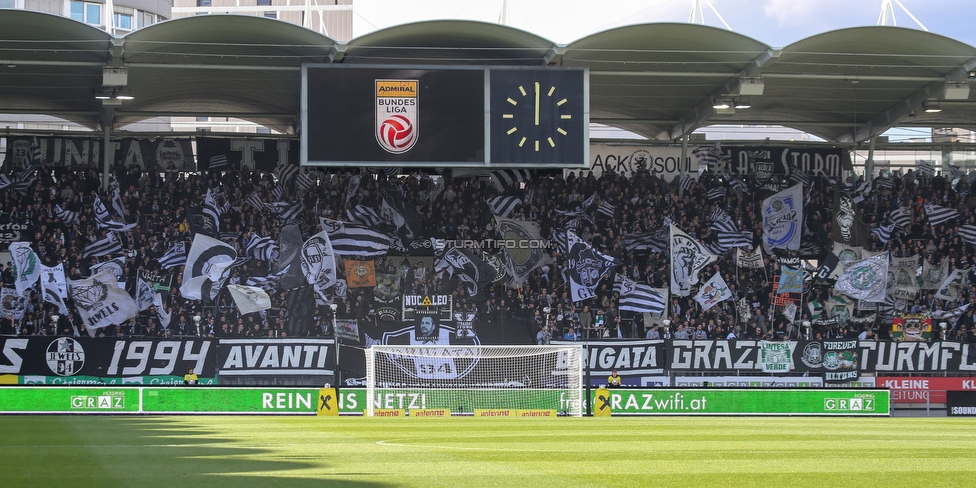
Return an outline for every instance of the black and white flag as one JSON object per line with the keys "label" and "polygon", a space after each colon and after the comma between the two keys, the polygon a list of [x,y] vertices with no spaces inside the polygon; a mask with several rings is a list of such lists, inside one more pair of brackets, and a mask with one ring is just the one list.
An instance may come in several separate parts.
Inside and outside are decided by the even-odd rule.
{"label": "black and white flag", "polygon": [[183,279],[180,291],[184,298],[192,300],[202,300],[204,296],[211,300],[215,298],[229,276],[231,266],[238,256],[236,249],[228,244],[202,234],[196,234],[191,244],[183,274]]}
{"label": "black and white flag", "polygon": [[244,240],[244,253],[249,256],[259,260],[267,261],[271,262],[276,260],[279,254],[278,245],[270,236],[260,236],[252,234]]}
{"label": "black and white flag", "polygon": [[304,242],[301,252],[301,268],[307,282],[312,285],[314,290],[323,300],[327,300],[326,290],[335,285],[337,281],[337,266],[334,248],[328,231],[324,230],[314,235]]}
{"label": "black and white flag", "polygon": [[516,207],[522,204],[522,202],[520,198],[516,196],[500,196],[487,199],[487,203],[493,214],[503,217],[509,217]]}
{"label": "black and white flag", "polygon": [[377,227],[384,223],[382,218],[377,211],[370,207],[363,205],[357,205],[356,207],[346,210],[347,216],[352,222],[372,227]]}
{"label": "black and white flag", "polygon": [[217,206],[216,201],[211,189],[208,188],[204,198],[202,210],[203,213],[206,218],[210,219],[212,227],[219,235],[221,211],[219,207]]}
{"label": "black and white flag", "polygon": [[446,269],[452,277],[456,277],[467,286],[468,295],[473,296],[478,295],[480,288],[495,280],[497,272],[493,266],[468,250],[446,245],[444,241],[440,239],[430,238],[435,257],[434,265],[435,273]]}
{"label": "black and white flag", "polygon": [[392,241],[389,236],[379,232],[370,227],[341,221],[320,218],[320,224],[323,230],[327,232],[336,255],[343,256],[385,256],[389,250]]}
{"label": "black and white flag", "polygon": [[976,245],[976,225],[970,225],[966,224],[959,227],[959,234],[963,239],[966,242],[973,245]]}
{"label": "black and white flag", "polygon": [[69,282],[68,291],[77,309],[79,315],[88,329],[95,329],[120,324],[138,314],[138,308],[134,299],[123,289],[117,286],[117,279],[111,270],[105,270],[89,278]]}
{"label": "black and white flag", "polygon": [[937,225],[958,217],[958,211],[954,209],[932,204],[925,204],[924,206],[928,219],[929,225]]}
{"label": "black and white flag", "polygon": [[229,284],[227,287],[241,314],[246,314],[266,310],[271,308],[271,299],[268,293],[261,288],[250,286],[234,284]]}
{"label": "black and white flag", "polygon": [[737,267],[749,269],[762,269],[765,265],[762,253],[762,250],[760,246],[756,246],[754,250],[752,251],[745,250],[741,248],[737,249],[736,262]]}
{"label": "black and white flag", "polygon": [[729,232],[738,232],[738,228],[736,224],[728,214],[720,207],[716,206],[710,217],[711,223],[710,229],[714,231]]}
{"label": "black and white flag", "polygon": [[174,244],[158,261],[162,269],[169,269],[178,266],[185,265],[187,260],[186,245],[186,241],[181,241]]}
{"label": "black and white flag", "polygon": [[493,171],[490,175],[491,182],[500,193],[506,193],[509,188],[520,189],[522,183],[529,181],[531,177],[531,173],[526,169],[507,169],[503,170]]}
{"label": "black and white flag", "polygon": [[890,217],[891,221],[895,223],[899,227],[903,229],[908,229],[911,225],[911,210],[907,207],[901,207],[894,210],[890,213]]}
{"label": "black and white flag", "polygon": [[68,297],[67,290],[67,283],[63,269],[64,267],[63,263],[59,263],[55,266],[49,267],[41,264],[41,272],[40,285],[42,300],[57,306],[60,314],[65,315],[68,313],[67,307],[64,300]]}
{"label": "black and white flag", "polygon": [[934,161],[918,160],[916,163],[916,171],[923,176],[930,178],[934,176],[935,172],[935,166]]}
{"label": "black and white flag", "polygon": [[511,284],[516,285],[524,284],[529,274],[533,269],[548,264],[551,260],[548,254],[541,249],[540,243],[542,242],[539,223],[531,221],[521,221],[495,216],[496,226],[496,231],[501,239],[514,244],[513,249],[506,246],[503,250],[503,254],[507,271],[512,280]]}
{"label": "black and white flag", "polygon": [[669,237],[667,229],[662,229],[651,233],[639,234],[627,234],[622,238],[622,242],[627,252],[629,253],[637,251],[647,251],[655,253],[663,252],[668,249],[668,239]]}
{"label": "black and white flag", "polygon": [[55,213],[58,218],[67,226],[72,226],[79,223],[79,218],[77,212],[72,211],[63,209],[60,205],[55,205]]}
{"label": "black and white flag", "polygon": [[82,250],[82,254],[85,259],[92,257],[100,257],[120,253],[123,251],[115,232],[109,231],[104,237],[89,244]]}
{"label": "black and white flag", "polygon": [[666,297],[647,284],[641,284],[627,278],[619,278],[614,287],[614,291],[619,292],[619,306],[620,310],[658,314],[663,313],[667,305]]}
{"label": "black and white flag", "polygon": [[725,198],[726,194],[726,188],[721,186],[720,186],[709,189],[707,193],[707,200],[717,200]]}
{"label": "black and white flag", "polygon": [[887,243],[890,239],[891,235],[895,229],[896,223],[892,223],[886,226],[882,225],[871,228],[871,232],[876,235],[881,243]]}
{"label": "black and white flag", "polygon": [[751,248],[753,245],[753,233],[748,231],[740,232],[728,232],[720,231],[716,233],[718,244],[724,249],[728,250],[739,247]]}
{"label": "black and white flag", "polygon": [[570,295],[571,301],[582,301],[596,296],[595,290],[599,282],[612,268],[616,264],[613,258],[597,251],[587,243],[583,241],[572,231],[567,231],[567,235],[569,247],[565,272],[570,285]]}
{"label": "black and white flag", "polygon": [[671,224],[669,236],[671,263],[671,294],[680,297],[690,296],[692,285],[698,284],[699,279],[698,274],[705,267],[718,259],[718,256],[711,253],[698,241]]}

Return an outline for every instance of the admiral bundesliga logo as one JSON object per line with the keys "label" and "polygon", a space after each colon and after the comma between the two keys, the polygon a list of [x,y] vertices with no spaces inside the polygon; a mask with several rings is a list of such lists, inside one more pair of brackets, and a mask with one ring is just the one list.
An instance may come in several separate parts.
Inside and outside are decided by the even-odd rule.
{"label": "admiral bundesliga logo", "polygon": [[375,80],[376,92],[376,139],[380,146],[389,153],[400,154],[407,152],[415,145],[419,137],[419,111],[418,80]]}

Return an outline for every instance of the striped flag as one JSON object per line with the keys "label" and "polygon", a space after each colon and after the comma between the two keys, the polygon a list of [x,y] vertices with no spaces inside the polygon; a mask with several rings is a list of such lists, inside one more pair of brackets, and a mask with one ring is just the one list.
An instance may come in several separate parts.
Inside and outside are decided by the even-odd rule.
{"label": "striped flag", "polygon": [[682,173],[679,178],[678,183],[679,188],[686,190],[690,190],[691,187],[695,180],[690,176],[686,173]]}
{"label": "striped flag", "polygon": [[698,146],[692,150],[692,154],[698,159],[700,166],[704,166],[711,168],[718,166],[721,161],[729,162],[729,157],[722,152],[719,143],[712,146]]}
{"label": "striped flag", "polygon": [[663,313],[666,305],[666,299],[662,294],[656,291],[650,285],[641,284],[627,278],[623,278],[614,284],[614,291],[619,292],[619,298],[618,302],[620,310],[658,314]]}
{"label": "striped flag", "polygon": [[121,197],[120,190],[118,184],[115,184],[112,190],[112,201],[111,201],[113,209],[118,216],[122,217],[123,221],[127,215],[127,211]]}
{"label": "striped flag", "polygon": [[36,136],[34,136],[30,146],[31,154],[30,160],[30,164],[39,166],[42,162],[42,158],[41,149]]}
{"label": "striped flag", "polygon": [[363,205],[358,205],[351,209],[347,209],[346,213],[348,218],[355,223],[375,227],[381,225],[384,221],[377,211],[370,207]]}
{"label": "striped flag", "polygon": [[964,177],[966,173],[965,169],[960,166],[956,165],[949,165],[950,171],[950,178],[959,178]]}
{"label": "striped flag", "polygon": [[246,202],[247,204],[260,211],[266,208],[265,204],[257,192],[253,192],[247,197]]}
{"label": "striped flag", "polygon": [[726,195],[726,189],[720,186],[719,187],[715,187],[711,189],[707,192],[707,200],[715,200],[724,198]]}
{"label": "striped flag", "polygon": [[615,215],[615,206],[605,200],[600,202],[597,208],[597,213],[601,214],[609,218],[613,218]]}
{"label": "striped flag", "polygon": [[295,178],[295,184],[298,189],[303,192],[306,192],[312,189],[316,182],[314,178],[309,175],[305,173],[299,173]]}
{"label": "striped flag", "polygon": [[300,167],[286,162],[279,162],[274,170],[274,174],[277,180],[279,186],[286,186],[298,172]]}
{"label": "striped flag", "polygon": [[890,213],[890,219],[898,226],[906,230],[911,224],[911,210],[907,207],[900,207]]}
{"label": "striped flag", "polygon": [[736,178],[732,178],[728,180],[730,187],[736,191],[741,194],[750,194],[751,192],[748,186],[745,182],[740,179]]}
{"label": "striped flag", "polygon": [[643,234],[628,234],[623,237],[622,242],[628,253],[640,250],[646,250],[657,253],[668,249],[668,234],[666,230],[661,230],[656,232]]}
{"label": "striped flag", "polygon": [[976,225],[964,225],[959,227],[959,234],[963,239],[966,242],[973,245],[976,245]]}
{"label": "striped flag", "polygon": [[159,263],[162,269],[169,269],[178,266],[186,265],[187,254],[186,249],[186,242],[182,241],[176,243],[161,257],[157,260]]}
{"label": "striped flag", "polygon": [[811,181],[809,177],[796,167],[790,167],[790,173],[788,179],[794,182],[799,183],[806,187],[811,187]]}
{"label": "striped flag", "polygon": [[380,168],[376,168],[380,174],[387,176],[389,178],[393,178],[400,174],[403,168],[399,167],[382,167]]}
{"label": "striped flag", "polygon": [[958,212],[954,209],[953,209],[932,204],[925,204],[924,206],[928,219],[930,225],[937,225],[958,217]]}
{"label": "striped flag", "polygon": [[12,185],[14,183],[13,182],[8,176],[4,174],[0,174],[0,190]]}
{"label": "striped flag", "polygon": [[516,196],[497,196],[499,197],[488,198],[486,201],[493,214],[503,217],[509,217],[516,207],[522,204],[520,198]]}
{"label": "striped flag", "polygon": [[894,222],[886,226],[882,225],[871,228],[872,233],[878,236],[879,240],[883,243],[887,243],[891,236],[894,230],[896,225]]}
{"label": "striped flag", "polygon": [[205,195],[202,210],[203,214],[209,218],[210,218],[213,223],[213,227],[218,233],[220,224],[221,211],[217,204],[211,189],[208,189]]}
{"label": "striped flag", "polygon": [[79,218],[77,213],[69,210],[65,210],[59,205],[55,205],[55,214],[65,225],[70,226],[77,224],[79,222]]}
{"label": "striped flag", "polygon": [[889,178],[882,178],[880,177],[875,180],[875,185],[873,185],[879,189],[885,188],[883,189],[893,189],[893,181]]}
{"label": "striped flag", "polygon": [[719,256],[724,254],[733,248],[724,246],[721,242],[716,240],[702,243],[703,248],[713,255]]}
{"label": "striped flag", "polygon": [[114,254],[122,252],[122,248],[117,237],[114,232],[108,232],[103,238],[92,242],[89,244],[82,250],[82,254],[85,259],[92,257],[100,257]]}
{"label": "striped flag", "polygon": [[103,228],[115,231],[121,231],[126,232],[132,230],[139,222],[127,223],[113,220],[109,212],[100,198],[96,194],[93,204],[93,214],[94,212],[96,222],[99,228]]}
{"label": "striped flag", "polygon": [[284,187],[281,185],[276,185],[271,191],[271,196],[274,201],[281,201],[284,191]]}
{"label": "striped flag", "polygon": [[327,232],[335,254],[342,256],[384,256],[388,251],[392,241],[390,237],[366,226],[334,220],[320,218],[321,227]]}
{"label": "striped flag", "polygon": [[738,227],[729,215],[720,207],[716,207],[713,211],[710,217],[711,223],[710,229],[716,231],[720,231],[729,233],[738,232]]}
{"label": "striped flag", "polygon": [[32,186],[36,178],[37,168],[30,167],[15,175],[11,182],[10,188],[15,192],[24,192],[31,186]]}
{"label": "striped flag", "polygon": [[742,232],[728,232],[721,231],[717,232],[717,240],[721,246],[727,249],[738,247],[742,247],[751,248],[753,245],[753,232],[746,231]]}
{"label": "striped flag", "polygon": [[504,193],[510,188],[520,189],[521,183],[525,183],[531,179],[531,173],[526,169],[507,169],[495,171],[490,174],[490,178],[494,186],[500,193]]}
{"label": "striped flag", "polygon": [[934,176],[935,172],[935,166],[933,161],[918,160],[916,163],[916,171],[921,174],[925,176],[930,177]]}
{"label": "striped flag", "polygon": [[244,242],[244,253],[259,260],[268,261],[275,261],[279,253],[277,243],[269,236],[259,236],[255,234],[251,234]]}
{"label": "striped flag", "polygon": [[212,170],[224,168],[229,166],[228,159],[226,154],[218,154],[210,157],[208,169]]}

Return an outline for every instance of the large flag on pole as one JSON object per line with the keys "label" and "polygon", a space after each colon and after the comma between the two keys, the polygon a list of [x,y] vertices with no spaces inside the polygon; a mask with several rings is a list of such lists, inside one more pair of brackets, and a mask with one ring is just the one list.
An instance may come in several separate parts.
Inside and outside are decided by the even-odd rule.
{"label": "large flag on pole", "polygon": [[229,276],[231,265],[237,257],[237,252],[235,248],[221,241],[202,234],[196,234],[193,239],[184,269],[183,280],[180,291],[184,298],[194,300],[200,300],[205,296],[213,300]]}
{"label": "large flag on pole", "polygon": [[570,295],[573,302],[595,297],[595,289],[600,281],[611,269],[615,263],[615,259],[597,251],[571,231],[567,231],[569,251],[567,255],[567,260],[565,272],[570,284]]}
{"label": "large flag on pole", "polygon": [[802,185],[798,184],[779,192],[763,200],[761,207],[763,235],[762,239],[764,250],[769,254],[774,249],[798,250],[800,245],[802,224],[803,220]]}
{"label": "large flag on pole", "polygon": [[59,263],[53,267],[41,265],[41,275],[40,284],[42,299],[47,302],[58,306],[59,312],[63,315],[68,313],[66,305],[64,301],[68,296],[67,291],[67,284],[63,269],[63,263]]}
{"label": "large flag on pole", "polygon": [[267,292],[260,288],[246,285],[230,284],[227,287],[237,306],[241,313],[244,314],[266,310],[271,308],[271,299]]}
{"label": "large flag on pole", "polygon": [[620,310],[624,310],[638,312],[644,312],[654,314],[662,314],[667,306],[666,297],[649,285],[641,284],[627,278],[621,278],[615,283],[614,290],[619,293],[619,306]]}
{"label": "large flag on pole", "polygon": [[550,262],[549,256],[543,250],[539,244],[542,242],[540,227],[536,222],[510,219],[495,216],[497,232],[506,245],[503,250],[507,272],[512,279],[512,284],[519,285],[524,284],[530,272],[534,269]]}
{"label": "large flag on pole", "polygon": [[671,224],[669,238],[671,261],[671,293],[675,296],[683,297],[691,295],[691,287],[699,282],[698,274],[705,266],[717,260],[718,256],[709,253],[701,243]]}
{"label": "large flag on pole", "polygon": [[838,292],[853,298],[870,302],[884,302],[886,293],[888,272],[888,253],[884,253],[846,264],[843,272],[837,279],[834,289]]}
{"label": "large flag on pole", "polygon": [[88,329],[95,329],[118,324],[136,316],[138,312],[138,308],[134,299],[124,290],[118,287],[116,277],[111,270],[106,269],[90,278],[69,282],[69,293],[77,308],[80,316]]}
{"label": "large flag on pole", "polygon": [[732,298],[732,295],[727,284],[718,272],[702,286],[695,298],[701,305],[704,311],[706,311],[719,302]]}
{"label": "large flag on pole", "polygon": [[324,300],[328,300],[325,291],[335,285],[337,281],[335,253],[328,232],[324,230],[307,239],[302,246],[301,253],[301,268],[308,283],[312,285],[315,292]]}
{"label": "large flag on pole", "polygon": [[9,251],[12,261],[15,284],[18,294],[23,296],[27,289],[31,287],[40,279],[41,267],[37,254],[30,247],[29,242],[14,242],[9,245]]}
{"label": "large flag on pole", "polygon": [[870,230],[863,220],[851,194],[840,189],[841,185],[836,185],[834,201],[834,219],[832,227],[832,240],[851,246],[860,247],[866,246],[869,240]]}

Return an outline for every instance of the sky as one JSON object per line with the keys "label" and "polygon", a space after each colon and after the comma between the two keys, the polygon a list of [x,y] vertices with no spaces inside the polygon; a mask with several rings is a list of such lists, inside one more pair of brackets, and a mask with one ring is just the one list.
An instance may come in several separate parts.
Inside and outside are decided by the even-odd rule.
{"label": "sky", "polygon": [[[704,24],[724,29],[726,22],[733,31],[774,47],[783,47],[810,36],[842,28],[877,25],[883,0],[702,0]],[[626,25],[667,22],[688,22],[694,0],[507,0],[508,25],[530,32],[559,44],[566,44],[594,33]],[[504,0],[353,0],[354,36],[358,37],[380,29],[411,22],[450,19],[498,23]],[[899,0],[901,4],[930,31],[976,46],[976,30],[972,27],[976,15],[976,0]],[[920,29],[918,25],[900,5],[898,0],[892,0],[896,24],[900,27]]]}

